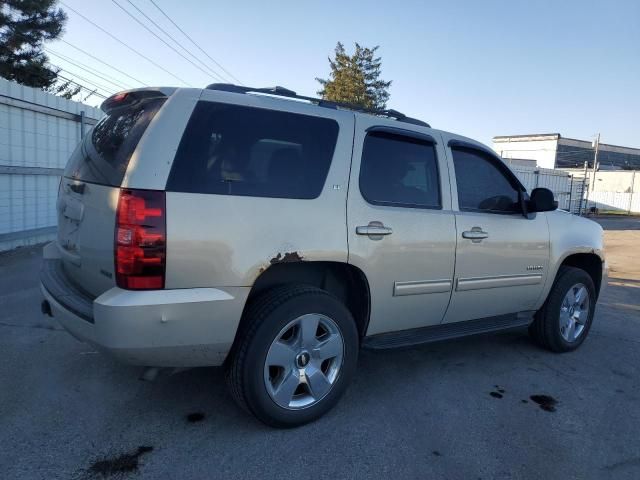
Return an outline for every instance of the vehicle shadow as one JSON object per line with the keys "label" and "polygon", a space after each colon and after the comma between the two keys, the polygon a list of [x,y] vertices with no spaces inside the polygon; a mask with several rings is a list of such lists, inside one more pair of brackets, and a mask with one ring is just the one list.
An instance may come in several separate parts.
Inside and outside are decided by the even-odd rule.
{"label": "vehicle shadow", "polygon": [[[415,395],[417,391],[424,392],[425,398],[432,394],[431,385],[445,385],[455,379],[471,379],[475,382],[486,383],[486,388],[492,388],[492,378],[504,376],[516,372],[523,377],[534,375],[556,363],[557,355],[542,349],[529,338],[526,327],[507,331],[399,349],[380,351],[360,350],[357,374],[343,399],[334,410],[327,415],[329,422],[351,415],[359,415],[363,408],[377,412],[381,405],[391,406],[398,405],[397,396]],[[162,417],[182,416],[186,425],[188,414],[203,414],[206,422],[220,428],[231,427],[246,433],[269,429],[236,406],[226,388],[223,367],[204,367],[189,370],[158,379],[149,390],[148,395],[156,406],[156,413]],[[628,322],[640,320],[640,298],[637,294],[640,281],[628,279],[615,279],[614,283],[609,286],[598,305],[593,330],[594,336],[618,336]],[[592,348],[588,341],[583,348],[567,355],[583,355],[584,348]]]}
{"label": "vehicle shadow", "polygon": [[[394,394],[402,393],[402,386],[439,381],[438,377],[446,377],[464,371],[468,374],[473,374],[477,360],[499,363],[504,355],[514,356],[514,351],[524,362],[546,354],[529,339],[525,328],[493,334],[485,334],[472,337],[412,347],[382,351],[360,350],[357,375],[345,396],[334,410],[351,415],[370,402],[374,404],[389,404]],[[216,428],[232,427],[248,432],[267,428],[237,406],[227,391],[223,367],[202,367],[184,371],[167,377],[158,378],[149,389],[148,395],[152,396],[156,415],[175,419],[177,415],[182,416],[186,425],[190,414],[202,414],[208,424],[214,423]]]}

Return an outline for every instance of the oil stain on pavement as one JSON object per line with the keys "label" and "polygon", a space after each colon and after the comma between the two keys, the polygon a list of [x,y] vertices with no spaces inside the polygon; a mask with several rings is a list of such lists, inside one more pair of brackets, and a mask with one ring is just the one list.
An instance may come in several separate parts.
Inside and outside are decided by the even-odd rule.
{"label": "oil stain on pavement", "polygon": [[88,472],[98,477],[106,478],[111,477],[121,478],[123,475],[137,471],[139,467],[139,460],[142,455],[153,451],[153,446],[139,446],[136,451],[130,453],[126,453],[110,458],[104,458],[97,461],[89,468]]}
{"label": "oil stain on pavement", "polygon": [[556,412],[556,405],[558,404],[557,400],[552,397],[548,395],[539,394],[537,395],[530,395],[530,399],[537,404],[538,404],[541,409],[548,412]]}
{"label": "oil stain on pavement", "polygon": [[505,392],[505,389],[501,387],[498,385],[494,385],[494,386],[496,390],[489,393],[493,398],[502,399]]}
{"label": "oil stain on pavement", "polygon": [[205,417],[205,414],[200,412],[195,412],[187,415],[186,418],[187,422],[192,423],[197,423],[203,421]]}

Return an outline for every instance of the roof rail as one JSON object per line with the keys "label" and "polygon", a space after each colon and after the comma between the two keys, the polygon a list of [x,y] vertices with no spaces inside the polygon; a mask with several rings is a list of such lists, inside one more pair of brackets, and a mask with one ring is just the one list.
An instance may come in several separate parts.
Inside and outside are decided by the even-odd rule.
{"label": "roof rail", "polygon": [[206,89],[236,93],[258,93],[295,99],[308,101],[319,106],[327,108],[341,108],[374,115],[396,119],[398,121],[430,128],[429,124],[421,120],[410,117],[396,110],[390,109],[386,109],[382,110],[365,108],[360,106],[342,102],[338,102],[317,98],[299,95],[295,91],[279,86],[263,88],[258,88],[248,87],[225,83],[214,83],[207,86]]}

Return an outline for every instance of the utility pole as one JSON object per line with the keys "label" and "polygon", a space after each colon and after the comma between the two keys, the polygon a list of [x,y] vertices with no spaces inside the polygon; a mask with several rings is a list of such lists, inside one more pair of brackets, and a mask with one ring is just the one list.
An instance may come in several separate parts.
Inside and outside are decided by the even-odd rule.
{"label": "utility pole", "polygon": [[[588,161],[585,160],[584,165],[584,169],[581,190],[581,197],[580,202],[579,215],[583,216],[582,215],[587,213],[586,210],[588,206],[589,193],[587,181],[588,177]],[[585,190],[585,186],[587,187]]]}
{"label": "utility pole", "polygon": [[[589,184],[587,190],[586,204],[585,209],[585,213],[589,213],[589,202],[592,192],[594,192],[596,178],[597,164],[598,153],[599,149],[600,137],[600,133],[598,133],[595,141],[591,144],[594,148],[594,157],[593,164],[592,175],[590,175]],[[585,180],[587,177],[587,171],[588,163],[589,162],[585,161]]]}

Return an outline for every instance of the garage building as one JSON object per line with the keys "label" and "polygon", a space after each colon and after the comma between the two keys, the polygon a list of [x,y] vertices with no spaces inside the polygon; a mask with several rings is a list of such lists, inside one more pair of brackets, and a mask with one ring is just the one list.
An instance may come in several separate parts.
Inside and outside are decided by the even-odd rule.
{"label": "garage building", "polygon": [[[592,168],[594,157],[594,148],[591,141],[562,137],[560,133],[552,133],[548,134],[534,134],[493,137],[493,149],[503,158],[518,160],[530,159],[536,161],[538,167],[551,169],[556,168],[578,168],[583,167],[586,161]],[[640,169],[640,148],[633,148],[599,143],[598,162],[601,169]]]}

